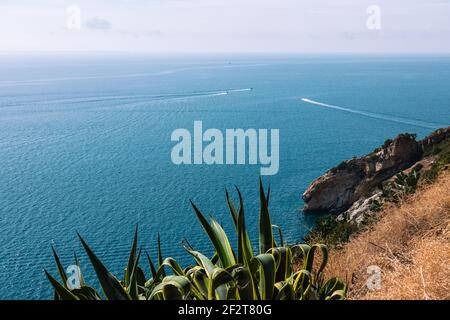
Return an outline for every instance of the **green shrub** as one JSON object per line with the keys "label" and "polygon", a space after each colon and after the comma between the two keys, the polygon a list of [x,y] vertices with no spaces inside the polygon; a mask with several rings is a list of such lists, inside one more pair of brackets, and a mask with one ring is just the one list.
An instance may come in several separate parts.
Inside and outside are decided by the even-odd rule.
{"label": "green shrub", "polygon": [[375,212],[380,212],[382,209],[382,204],[381,202],[377,200],[373,200],[370,205],[370,211]]}
{"label": "green shrub", "polygon": [[434,181],[442,170],[446,170],[450,162],[450,139],[447,139],[434,146],[426,151],[428,155],[432,155],[435,157],[435,161],[429,170],[425,171],[423,175],[423,178],[425,181],[430,183]]}

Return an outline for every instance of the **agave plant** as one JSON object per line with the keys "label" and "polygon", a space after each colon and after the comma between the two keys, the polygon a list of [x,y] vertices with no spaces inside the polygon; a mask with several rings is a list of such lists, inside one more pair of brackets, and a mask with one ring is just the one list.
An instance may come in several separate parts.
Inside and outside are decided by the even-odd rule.
{"label": "agave plant", "polygon": [[404,196],[415,192],[420,180],[421,176],[420,170],[422,169],[421,165],[416,165],[410,173],[408,174],[401,172],[396,175],[394,181],[386,184],[382,186],[382,197],[389,201],[398,202]]}
{"label": "agave plant", "polygon": [[[328,250],[325,245],[319,244],[310,246],[305,244],[291,246],[285,245],[280,228],[271,223],[269,208],[270,186],[266,195],[260,179],[259,246],[255,252],[246,229],[243,198],[238,188],[236,188],[240,208],[236,208],[227,190],[226,199],[237,237],[237,250],[233,249],[223,228],[214,218],[208,220],[197,206],[191,202],[195,213],[214,249],[214,256],[208,257],[194,249],[187,241],[183,241],[183,247],[193,258],[196,263],[183,269],[174,258],[169,257],[164,259],[161,250],[161,241],[158,234],[158,262],[154,263],[148,253],[145,253],[148,264],[150,277],[146,279],[144,271],[139,266],[142,250],[137,248],[138,232],[136,228],[127,265],[121,281],[111,274],[79,234],[80,240],[95,271],[101,287],[103,291],[102,295],[88,285],[81,279],[79,288],[71,289],[68,284],[64,268],[54,248],[54,258],[61,281],[60,283],[45,270],[46,275],[55,291],[55,299],[72,300],[98,300],[104,298],[114,300],[171,300],[175,299],[200,300],[270,300],[345,299],[347,287],[341,280],[334,278],[325,281],[323,273],[328,257]],[[274,231],[279,231],[279,244],[274,239]],[[294,262],[295,257],[302,261],[300,266]],[[318,252],[322,260],[315,261]]]}

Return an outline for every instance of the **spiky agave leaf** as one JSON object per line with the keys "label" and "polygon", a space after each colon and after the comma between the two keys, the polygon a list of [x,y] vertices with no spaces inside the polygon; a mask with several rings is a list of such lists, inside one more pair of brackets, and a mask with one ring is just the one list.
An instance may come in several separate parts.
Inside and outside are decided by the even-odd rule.
{"label": "spiky agave leaf", "polygon": [[[158,232],[157,241],[158,259],[158,268],[160,268],[163,262],[163,258],[161,246],[161,240],[160,235]],[[162,271],[162,276],[165,277],[166,275],[166,274],[163,268]]]}
{"label": "spiky agave leaf", "polygon": [[[186,276],[185,272],[174,258],[169,257],[161,261],[158,271],[153,268],[155,267],[151,267],[154,273],[153,277],[145,282],[143,286],[147,290],[151,291],[162,282],[168,276],[164,276],[165,272],[165,267],[168,267],[175,275],[180,276]],[[152,263],[150,258],[147,254],[147,258],[149,259],[150,266],[152,266]]]}
{"label": "spiky agave leaf", "polygon": [[156,277],[157,272],[153,262],[150,256],[146,250],[146,255],[150,270],[150,271],[152,275],[153,279],[157,278]]}
{"label": "spiky agave leaf", "polygon": [[[225,189],[226,195],[227,204],[230,211],[230,212],[236,232],[237,232],[238,224],[238,212],[234,206],[234,204],[231,198],[227,189]],[[242,202],[241,205],[242,207]],[[237,187],[236,188],[237,190]]]}
{"label": "spiky agave leaf", "polygon": [[138,283],[139,272],[140,268],[138,266],[139,261],[141,254],[142,249],[140,249],[137,255],[134,259],[134,263],[131,270],[132,270],[131,274],[128,281],[129,281],[127,288],[127,292],[131,299],[135,300],[139,300]]}
{"label": "spiky agave leaf", "polygon": [[328,300],[341,300],[345,299],[347,287],[346,284],[339,279],[335,277],[330,279],[320,288],[318,292],[319,296],[319,299]]}
{"label": "spiky agave leaf", "polygon": [[238,262],[247,266],[249,266],[251,260],[254,256],[251,243],[246,228],[244,208],[244,205],[241,193],[237,187],[236,189],[239,197],[240,207],[238,215],[237,226],[238,248]]}
{"label": "spiky agave leaf", "polygon": [[302,269],[293,274],[292,278],[293,282],[293,288],[295,296],[295,299],[299,300],[303,300],[307,299],[312,288],[313,282],[313,278],[310,272],[306,270]]}
{"label": "spiky agave leaf", "polygon": [[82,287],[74,289],[71,290],[71,292],[81,300],[102,300],[100,295],[98,294],[96,290],[90,287],[86,286],[82,286]]}
{"label": "spiky agave leaf", "polygon": [[200,266],[194,266],[186,272],[186,275],[190,280],[192,284],[192,290],[195,294],[196,299],[201,300],[206,300],[208,297],[208,290],[209,280],[204,269]]}
{"label": "spiky agave leaf", "polygon": [[235,288],[236,292],[237,290],[236,299],[243,300],[258,300],[258,288],[254,284],[253,277],[249,268],[240,265],[236,265],[231,271],[234,280],[236,284]]}
{"label": "spiky agave leaf", "polygon": [[114,300],[129,300],[131,299],[129,295],[114,275],[107,270],[107,269],[99,259],[90,248],[83,238],[78,233],[78,236],[93,266],[100,284],[107,299]]}
{"label": "spiky agave leaf", "polygon": [[[259,227],[259,242],[260,254],[264,254],[274,246],[273,242],[273,238],[272,227],[268,205],[268,202],[264,191],[261,176],[259,180],[260,190],[260,204]],[[267,194],[270,196],[270,193]]]}
{"label": "spiky agave leaf", "polygon": [[63,266],[57,253],[53,245],[51,247],[52,251],[56,266],[57,266],[58,272],[63,283],[63,286],[68,289],[67,282],[68,279]]}
{"label": "spiky agave leaf", "polygon": [[77,266],[80,271],[79,277],[80,283],[80,285],[81,287],[86,286],[84,278],[81,272],[81,269],[80,264],[76,253],[75,250],[73,254],[74,256],[74,262],[76,266]]}
{"label": "spiky agave leaf", "polygon": [[159,298],[165,300],[178,300],[185,299],[188,295],[190,291],[191,287],[191,283],[187,277],[183,276],[166,276],[161,283],[156,286],[151,293],[149,298],[150,300]]}
{"label": "spiky agave leaf", "polygon": [[55,290],[56,294],[58,295],[61,300],[78,300],[80,299],[76,296],[68,289],[62,285],[55,279],[45,270],[44,271],[46,276]]}
{"label": "spiky agave leaf", "polygon": [[322,260],[316,273],[315,273],[317,277],[319,277],[323,271],[328,261],[328,249],[326,245],[322,244],[316,244],[312,246],[311,247],[307,255],[306,261],[305,262],[304,269],[309,271],[312,272],[315,254],[316,250],[320,250],[320,251],[322,255]]}
{"label": "spiky agave leaf", "polygon": [[219,300],[225,300],[227,297],[228,293],[227,286],[234,286],[235,281],[231,274],[226,270],[221,268],[217,268],[213,271],[212,278],[210,284],[211,288],[210,289],[211,293],[216,293],[215,297]]}
{"label": "spiky agave leaf", "polygon": [[274,291],[275,296],[275,300],[294,300],[295,298],[295,293],[291,281],[282,281],[275,283],[275,293]]}
{"label": "spiky agave leaf", "polygon": [[317,272],[318,274],[322,272],[326,265],[328,260],[328,249],[326,245],[322,244],[316,244],[311,246],[307,244],[299,244],[292,247],[292,250],[299,251],[300,255],[299,256],[303,259],[303,263],[302,268],[312,273],[313,263],[314,263],[315,251],[318,249],[322,252],[322,261]]}
{"label": "spiky agave leaf", "polygon": [[276,271],[277,269],[276,277],[276,281],[282,281],[289,278],[292,273],[292,262],[293,256],[291,248],[287,247],[277,247],[271,249],[270,253],[274,256],[276,263]]}
{"label": "spiky agave leaf", "polygon": [[190,250],[189,253],[194,257],[198,264],[204,271],[204,279],[201,281],[206,285],[208,294],[208,300],[212,300],[217,299],[221,300],[226,299],[227,294],[227,290],[224,286],[234,281],[233,276],[226,270],[220,267],[215,266],[208,258],[199,252]]}
{"label": "spiky agave leaf", "polygon": [[272,229],[274,229],[278,230],[279,240],[280,241],[279,245],[274,245],[277,246],[284,247],[284,239],[281,227],[280,227],[277,225],[272,225]]}
{"label": "spiky agave leaf", "polygon": [[[276,265],[275,260],[272,254],[265,253],[254,257],[251,261],[251,271],[253,278],[254,283],[258,283],[259,295],[260,300],[269,300],[273,298],[274,287],[275,283]],[[257,274],[259,274],[259,279],[255,279]]]}
{"label": "spiky agave leaf", "polygon": [[125,268],[124,281],[125,286],[129,286],[131,278],[131,274],[133,273],[133,269],[135,265],[137,259],[136,258],[137,245],[138,237],[138,227],[136,224],[135,229],[134,236],[132,246],[129,257],[126,269]]}

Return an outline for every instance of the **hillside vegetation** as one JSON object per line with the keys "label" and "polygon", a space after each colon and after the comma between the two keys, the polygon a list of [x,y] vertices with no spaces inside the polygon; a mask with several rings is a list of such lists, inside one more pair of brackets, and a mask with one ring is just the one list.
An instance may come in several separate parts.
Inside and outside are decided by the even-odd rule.
{"label": "hillside vegetation", "polygon": [[[238,188],[239,206],[235,206],[227,191],[226,198],[238,241],[237,248],[232,248],[227,235],[221,225],[212,216],[209,221],[198,208],[192,203],[195,214],[210,241],[215,252],[212,257],[208,257],[193,248],[186,239],[183,243],[184,249],[192,256],[195,263],[183,268],[171,257],[163,258],[160,239],[158,235],[158,258],[156,263],[146,252],[148,270],[140,264],[142,249],[138,249],[138,232],[136,228],[127,265],[122,278],[118,278],[112,274],[96,255],[83,238],[79,236],[83,246],[95,271],[103,293],[85,282],[83,277],[76,277],[75,283],[67,275],[58,254],[53,248],[55,263],[59,274],[60,282],[46,271],[47,278],[54,289],[54,298],[60,300],[99,300],[103,299],[114,300],[337,300],[344,299],[346,294],[346,284],[334,277],[327,280],[322,275],[327,262],[328,250],[325,245],[317,244],[311,246],[303,244],[293,246],[285,245],[280,228],[271,223],[269,208],[270,186],[266,194],[260,179],[259,247],[257,251],[252,245],[246,228],[243,199]],[[274,231],[279,231],[279,239],[275,240]],[[78,260],[75,256],[75,265],[80,267]]]}

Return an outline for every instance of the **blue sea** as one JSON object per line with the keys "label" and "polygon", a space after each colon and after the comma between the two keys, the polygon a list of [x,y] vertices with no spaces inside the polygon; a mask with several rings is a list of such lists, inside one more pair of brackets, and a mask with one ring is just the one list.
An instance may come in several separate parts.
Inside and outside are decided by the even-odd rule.
{"label": "blue sea", "polygon": [[179,128],[193,129],[194,121],[201,120],[204,128],[280,129],[280,170],[276,176],[263,176],[264,183],[272,188],[270,205],[273,222],[282,228],[286,241],[299,243],[317,216],[302,214],[301,195],[311,181],[342,160],[367,153],[399,133],[410,132],[422,137],[439,127],[450,125],[450,56],[265,56],[261,55],[167,56],[79,54],[67,55],[0,55],[0,299],[51,299],[52,291],[43,271],[47,270],[57,277],[50,246],[55,246],[65,265],[72,264],[74,251],[79,255],[84,276],[96,286],[92,269],[75,234],[79,232],[111,271],[122,277],[131,243],[134,227],[138,223],[141,246],[155,258],[157,233],[161,234],[163,255],[177,258],[185,267],[193,261],[182,248],[181,241],[186,238],[196,249],[211,253],[211,247],[190,206],[189,200],[193,200],[204,213],[214,215],[227,231],[234,232],[225,199],[225,188],[232,190],[236,184],[244,195],[247,222],[255,247],[258,221],[258,181],[260,165],[173,165],[170,155],[174,143],[170,140],[172,131]]}

